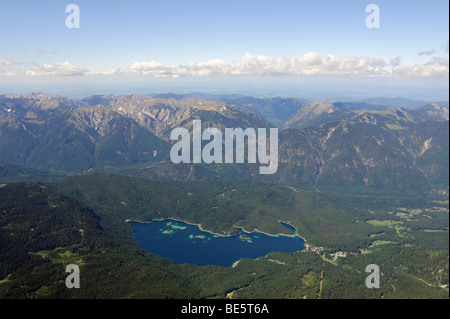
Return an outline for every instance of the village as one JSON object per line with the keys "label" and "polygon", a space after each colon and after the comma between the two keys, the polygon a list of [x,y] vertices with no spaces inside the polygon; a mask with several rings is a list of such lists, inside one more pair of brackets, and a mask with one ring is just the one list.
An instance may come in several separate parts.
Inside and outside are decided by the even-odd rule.
{"label": "village", "polygon": [[438,213],[440,212],[445,213],[449,213],[449,208],[447,207],[442,207],[434,206],[434,207],[422,209],[416,208],[418,209],[409,209],[411,210],[402,209],[402,212],[397,212],[395,215],[401,218],[407,219],[405,220],[408,221],[413,221],[412,217],[413,218],[419,215],[421,215],[427,218],[432,219],[432,217],[428,214],[433,213]]}

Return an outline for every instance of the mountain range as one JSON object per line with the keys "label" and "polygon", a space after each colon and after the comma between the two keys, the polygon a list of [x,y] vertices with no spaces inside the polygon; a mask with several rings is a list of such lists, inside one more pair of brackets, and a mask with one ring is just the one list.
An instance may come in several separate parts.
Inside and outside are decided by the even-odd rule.
{"label": "mountain range", "polygon": [[[98,95],[79,100],[43,93],[32,93],[25,95],[0,95],[0,161],[11,179],[11,169],[20,166],[56,174],[108,171],[159,179],[183,180],[248,179],[279,183],[307,189],[389,192],[448,193],[449,112],[448,103],[427,104],[415,109],[362,102],[314,102],[293,98],[257,98],[235,95],[214,96],[146,95]],[[169,159],[171,144],[169,137],[172,129],[183,126],[190,130],[194,119],[201,119],[203,127],[230,128],[267,128],[282,125],[279,137],[279,170],[272,176],[259,176],[256,165],[250,164],[204,165],[172,164]],[[374,102],[389,102],[385,99]]]}

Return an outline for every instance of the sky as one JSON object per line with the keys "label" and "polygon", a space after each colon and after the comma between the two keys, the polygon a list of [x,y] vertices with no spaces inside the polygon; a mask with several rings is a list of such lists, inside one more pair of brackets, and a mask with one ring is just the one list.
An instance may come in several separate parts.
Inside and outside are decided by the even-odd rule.
{"label": "sky", "polygon": [[[211,0],[117,1],[51,0],[37,1],[27,0],[5,1],[0,2],[0,93],[25,93],[29,91],[51,91],[69,96],[134,92],[171,92],[194,91],[251,93],[263,95],[316,95],[317,99],[337,96],[355,98],[373,95],[390,96],[406,95],[417,99],[448,100],[449,72],[449,4],[447,0],[410,1],[360,0],[320,0],[316,1],[284,0],[271,1],[259,0]],[[65,12],[70,3],[79,7],[79,28],[69,28],[65,19],[73,17],[73,11]],[[371,3],[379,8],[379,28],[369,28],[366,19],[375,12],[365,10]]]}

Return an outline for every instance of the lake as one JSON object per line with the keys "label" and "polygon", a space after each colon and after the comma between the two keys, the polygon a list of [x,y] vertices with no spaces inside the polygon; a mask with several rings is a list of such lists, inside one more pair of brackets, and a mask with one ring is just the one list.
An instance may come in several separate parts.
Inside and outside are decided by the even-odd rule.
{"label": "lake", "polygon": [[[281,252],[290,253],[304,250],[304,240],[297,236],[283,236],[285,235],[272,236],[259,232],[246,233],[242,229],[238,228],[240,234],[231,236],[222,236],[201,230],[199,226],[171,219],[155,220],[149,223],[129,222],[134,230],[134,235],[139,245],[149,252],[154,253],[162,257],[172,258],[177,264],[189,263],[200,265],[217,265],[229,267],[242,258],[257,258],[265,255],[270,252]],[[285,223],[279,222],[285,227],[295,233],[295,228]]]}

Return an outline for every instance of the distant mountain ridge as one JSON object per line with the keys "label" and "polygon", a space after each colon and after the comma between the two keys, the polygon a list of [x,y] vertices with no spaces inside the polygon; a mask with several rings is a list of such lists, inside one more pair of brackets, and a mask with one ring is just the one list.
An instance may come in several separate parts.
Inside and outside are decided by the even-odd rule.
{"label": "distant mountain ridge", "polygon": [[407,108],[391,107],[362,103],[345,103],[339,102],[335,103],[325,102],[311,102],[299,109],[285,124],[284,128],[303,128],[309,126],[318,126],[335,121],[346,119],[350,119],[358,114],[365,113],[382,114],[393,117],[402,118],[413,123],[418,123],[424,121],[449,121],[449,107],[435,104],[429,104],[413,110]]}
{"label": "distant mountain ridge", "polygon": [[[253,179],[312,189],[345,190],[353,192],[376,191],[448,193],[448,155],[449,151],[448,126],[448,105],[430,104],[414,109],[368,104],[364,102],[310,102],[284,98],[262,99],[239,96],[227,97],[237,103],[218,99],[210,100],[203,97],[155,96],[135,94],[121,96],[97,95],[79,101],[40,93],[23,96],[0,96],[0,163],[8,164],[4,170],[5,177],[11,180],[15,169],[21,181],[25,172],[41,177],[54,174],[108,171],[157,179],[192,180]],[[231,165],[176,165],[170,162],[169,155],[171,146],[170,131],[177,127],[184,127],[190,130],[194,119],[201,119],[203,127],[232,128],[268,128],[274,125],[258,113],[255,108],[273,115],[277,105],[281,105],[278,120],[297,108],[279,133],[279,170],[272,176],[260,176],[253,164]]]}
{"label": "distant mountain ridge", "polygon": [[90,106],[86,101],[77,103],[62,97],[38,94],[31,98],[20,96],[9,96],[0,101],[0,109],[6,111],[0,113],[0,162],[27,166],[38,169],[71,172],[88,171],[96,167],[132,165],[142,163],[159,162],[169,160],[170,146],[169,139],[171,129],[182,126],[190,127],[192,120],[201,118],[204,126],[225,127],[271,127],[269,123],[250,109],[220,101],[205,100],[201,98],[167,99],[155,98],[143,95],[131,95],[119,97],[97,97],[90,99],[91,103],[108,100],[109,104]]}
{"label": "distant mountain ridge", "polygon": [[372,104],[386,105],[392,107],[400,107],[412,109],[418,108],[423,106],[427,104],[435,103],[440,105],[449,107],[449,101],[436,101],[429,103],[431,102],[418,101],[400,97],[394,98],[388,98],[381,97],[377,98],[372,98],[364,99],[359,102],[362,102]]}
{"label": "distant mountain ridge", "polygon": [[27,118],[36,118],[42,115],[55,112],[65,108],[76,108],[88,105],[82,101],[71,99],[57,95],[44,93],[29,93],[31,94],[19,95],[9,94],[0,96],[0,116],[8,117]]}
{"label": "distant mountain ridge", "polygon": [[280,159],[282,164],[279,170],[284,179],[290,179],[290,183],[296,180],[301,180],[322,189],[334,186],[348,189],[354,187],[404,190],[441,188],[445,191],[448,184],[448,162],[449,142],[448,138],[449,130],[448,122],[436,122],[424,121],[417,124],[409,121],[396,114],[388,116],[383,114],[361,113],[349,119],[331,122],[317,127],[310,127],[284,131],[280,139]]}
{"label": "distant mountain ridge", "polygon": [[[111,95],[93,95],[79,100],[42,92],[35,92],[22,95],[14,94],[0,95],[0,116],[8,116],[33,118],[60,108],[74,108],[90,106],[101,104],[106,106],[123,103],[127,99],[141,100],[151,106],[157,100],[163,101],[185,100],[189,98],[196,98],[211,101],[218,101],[227,103],[231,105],[240,106],[253,111],[276,126],[282,128],[289,119],[300,109],[312,102],[302,98],[284,97],[258,98],[239,94],[218,94],[196,93],[178,94],[174,93],[144,94],[133,94],[117,96]],[[330,102],[336,107],[343,111],[354,110],[377,110],[395,107],[413,109],[420,108],[426,105],[436,104],[442,107],[449,107],[449,101],[430,102],[418,101],[402,98],[385,98],[379,97],[350,102],[340,101]]]}

